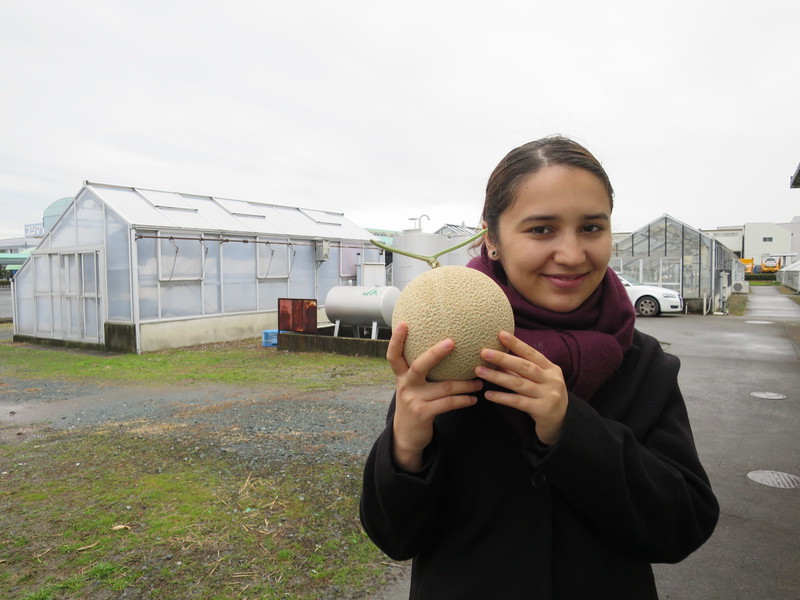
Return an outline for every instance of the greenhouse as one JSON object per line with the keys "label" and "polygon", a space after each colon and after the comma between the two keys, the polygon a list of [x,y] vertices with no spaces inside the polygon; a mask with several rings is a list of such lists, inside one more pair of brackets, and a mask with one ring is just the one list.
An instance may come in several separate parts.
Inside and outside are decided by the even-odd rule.
{"label": "greenhouse", "polygon": [[279,298],[324,299],[333,286],[385,284],[383,253],[369,242],[371,234],[339,213],[254,202],[87,182],[19,271],[12,283],[15,338],[136,353],[176,347],[261,336],[263,331],[277,328]]}
{"label": "greenhouse", "polygon": [[776,276],[776,280],[783,285],[799,293],[800,293],[800,261],[797,261],[781,269]]}
{"label": "greenhouse", "polygon": [[733,252],[715,239],[668,215],[663,215],[647,225],[617,241],[614,246],[610,265],[618,272],[646,284],[668,288],[679,292],[685,301],[688,311],[705,313],[712,312],[724,312],[727,300],[734,288],[734,284],[744,282],[744,266]]}

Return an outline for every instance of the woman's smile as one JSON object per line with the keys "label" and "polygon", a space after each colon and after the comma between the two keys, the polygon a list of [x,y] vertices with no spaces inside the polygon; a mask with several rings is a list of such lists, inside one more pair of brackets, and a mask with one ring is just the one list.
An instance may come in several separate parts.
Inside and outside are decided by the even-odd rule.
{"label": "woman's smile", "polygon": [[564,274],[543,274],[542,277],[558,288],[565,289],[572,289],[581,285],[589,275],[585,273],[572,275]]}

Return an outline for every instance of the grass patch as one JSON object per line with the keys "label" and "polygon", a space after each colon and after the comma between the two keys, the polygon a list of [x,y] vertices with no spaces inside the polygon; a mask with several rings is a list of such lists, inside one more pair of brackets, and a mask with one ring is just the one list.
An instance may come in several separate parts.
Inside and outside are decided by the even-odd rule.
{"label": "grass patch", "polygon": [[782,285],[779,290],[779,292],[789,297],[789,299],[796,303],[796,304],[800,305],[800,292],[796,291],[791,288],[787,286]]}
{"label": "grass patch", "polygon": [[356,518],[362,462],[360,458],[321,465],[301,457],[286,463],[243,466],[230,456],[206,447],[201,453],[194,444],[181,446],[168,437],[121,435],[116,431],[85,431],[80,435],[62,433],[23,444],[0,446],[0,572],[0,597],[25,599],[112,598],[125,589],[129,597],[199,599],[350,598],[375,591],[385,581],[385,558],[364,535]]}
{"label": "grass patch", "polygon": [[750,286],[776,286],[781,285],[773,279],[769,279],[767,280],[749,280]]}
{"label": "grass patch", "polygon": [[730,316],[743,316],[747,308],[748,296],[747,294],[732,294],[728,299],[726,305]]}
{"label": "grass patch", "polygon": [[[369,597],[393,575],[384,555],[368,540],[358,521],[358,500],[364,457],[339,454],[321,455],[306,451],[301,440],[277,462],[248,460],[205,437],[200,429],[173,429],[158,426],[133,428],[113,423],[107,426],[63,431],[0,446],[0,597],[28,600],[107,600],[118,598],[232,600],[311,599],[326,600]],[[291,354],[264,347],[256,339],[137,355],[120,355],[0,342],[0,377],[132,386],[163,385],[197,382],[274,386],[297,391],[341,388],[391,382],[391,372],[385,360],[322,354]]]}
{"label": "grass patch", "polygon": [[320,353],[290,353],[271,348],[263,348],[257,339],[168,350],[140,355],[106,353],[0,342],[0,365],[5,376],[26,379],[50,378],[69,381],[102,382],[112,381],[122,384],[148,383],[156,381],[160,384],[177,384],[189,382],[203,382],[228,384],[289,386],[298,390],[329,389],[391,381],[392,374],[385,360],[377,358],[345,356]]}

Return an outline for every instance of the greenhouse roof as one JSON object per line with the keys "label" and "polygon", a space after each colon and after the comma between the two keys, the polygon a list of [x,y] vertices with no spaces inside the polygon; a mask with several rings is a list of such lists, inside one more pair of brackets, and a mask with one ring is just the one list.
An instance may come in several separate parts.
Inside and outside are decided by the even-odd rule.
{"label": "greenhouse roof", "polygon": [[646,232],[651,226],[659,224],[666,220],[689,229],[690,230],[698,233],[702,237],[714,240],[714,238],[706,233],[664,212],[661,216],[642,226],[633,232],[623,235],[620,239],[614,241],[621,241],[621,240],[639,233]]}
{"label": "greenhouse roof", "polygon": [[366,230],[344,217],[342,213],[313,209],[307,209],[257,202],[105,184],[86,181],[81,192],[88,189],[131,225],[138,228],[181,229],[233,233],[248,235],[273,235],[323,239],[368,240],[375,237]]}

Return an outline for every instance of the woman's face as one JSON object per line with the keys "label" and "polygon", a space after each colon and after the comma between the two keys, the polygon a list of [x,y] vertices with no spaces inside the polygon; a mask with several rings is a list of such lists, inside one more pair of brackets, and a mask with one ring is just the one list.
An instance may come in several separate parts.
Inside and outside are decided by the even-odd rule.
{"label": "woman's face", "polygon": [[[486,239],[490,257],[501,262],[511,287],[536,306],[557,312],[570,312],[579,307],[596,289],[604,277],[611,254],[612,240],[610,225],[611,203],[607,190],[598,178],[586,170],[557,165],[546,167],[524,179],[518,188],[515,199],[499,218],[496,235]],[[494,249],[497,257],[491,257]]]}

